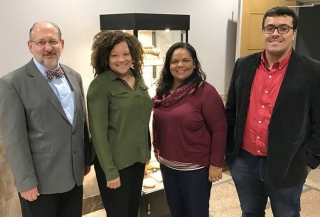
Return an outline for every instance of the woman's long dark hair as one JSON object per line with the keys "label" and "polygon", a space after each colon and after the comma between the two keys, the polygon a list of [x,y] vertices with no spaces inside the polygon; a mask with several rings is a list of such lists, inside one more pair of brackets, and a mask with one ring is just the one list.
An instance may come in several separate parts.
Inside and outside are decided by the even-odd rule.
{"label": "woman's long dark hair", "polygon": [[195,89],[193,93],[194,94],[195,94],[201,82],[206,80],[206,76],[204,72],[202,71],[200,62],[199,61],[195,50],[190,44],[182,42],[178,42],[178,43],[173,44],[168,50],[166,54],[165,61],[164,65],[160,73],[160,77],[158,81],[157,82],[156,95],[158,99],[162,99],[163,94],[169,92],[172,86],[174,79],[170,71],[170,64],[172,57],[173,53],[175,50],[180,48],[185,49],[189,52],[194,62],[195,67],[191,75],[183,81],[183,83],[179,86],[182,86],[190,82],[195,82]]}

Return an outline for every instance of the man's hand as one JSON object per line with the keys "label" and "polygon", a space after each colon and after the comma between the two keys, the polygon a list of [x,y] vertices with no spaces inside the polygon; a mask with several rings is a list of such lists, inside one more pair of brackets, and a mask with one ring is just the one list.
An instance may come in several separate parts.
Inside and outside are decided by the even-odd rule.
{"label": "man's hand", "polygon": [[218,167],[211,165],[210,164],[209,171],[209,175],[208,180],[211,182],[215,182],[220,180],[221,178],[222,180],[222,167]]}
{"label": "man's hand", "polygon": [[20,192],[21,197],[28,201],[32,201],[37,200],[38,196],[40,195],[37,189],[37,187],[34,187],[25,191]]}
{"label": "man's hand", "polygon": [[107,187],[111,189],[115,189],[120,187],[121,186],[120,177],[119,177],[115,179],[110,181],[107,181]]}

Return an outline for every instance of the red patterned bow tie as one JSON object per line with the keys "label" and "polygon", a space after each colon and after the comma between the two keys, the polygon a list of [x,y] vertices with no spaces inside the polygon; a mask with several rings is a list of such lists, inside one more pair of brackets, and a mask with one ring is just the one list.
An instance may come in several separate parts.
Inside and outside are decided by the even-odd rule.
{"label": "red patterned bow tie", "polygon": [[46,70],[47,79],[50,81],[52,80],[54,76],[61,78],[64,76],[64,73],[62,69],[61,68],[60,66],[58,69],[54,70]]}

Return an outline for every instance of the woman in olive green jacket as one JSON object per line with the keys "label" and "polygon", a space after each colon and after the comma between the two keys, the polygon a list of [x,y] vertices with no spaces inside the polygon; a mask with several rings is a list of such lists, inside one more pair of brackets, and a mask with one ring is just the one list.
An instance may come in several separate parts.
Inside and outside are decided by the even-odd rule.
{"label": "woman in olive green jacket", "polygon": [[102,200],[109,217],[128,217],[137,216],[145,167],[145,163],[150,159],[150,145],[149,122],[152,106],[152,102],[148,94],[147,87],[144,83],[141,73],[143,61],[143,51],[142,46],[136,37],[127,33],[120,31],[104,31],[97,34],[94,38],[92,48],[91,63],[94,69],[95,77],[89,87],[87,95],[90,129],[94,146],[97,156],[95,163],[96,174]]}

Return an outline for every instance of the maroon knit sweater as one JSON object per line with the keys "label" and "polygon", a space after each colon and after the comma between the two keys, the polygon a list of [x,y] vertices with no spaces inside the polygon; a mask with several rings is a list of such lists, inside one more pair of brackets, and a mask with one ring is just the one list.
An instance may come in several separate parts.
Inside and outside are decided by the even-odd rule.
{"label": "maroon knit sweater", "polygon": [[226,144],[226,136],[227,126],[224,105],[219,95],[214,87],[205,81],[199,88],[195,94],[190,94],[183,97],[176,103],[170,107],[165,107],[158,105],[154,108],[153,119],[153,141],[154,147],[158,150],[160,156],[168,160],[196,164],[207,167],[210,165],[221,167],[223,163],[224,155]]}

